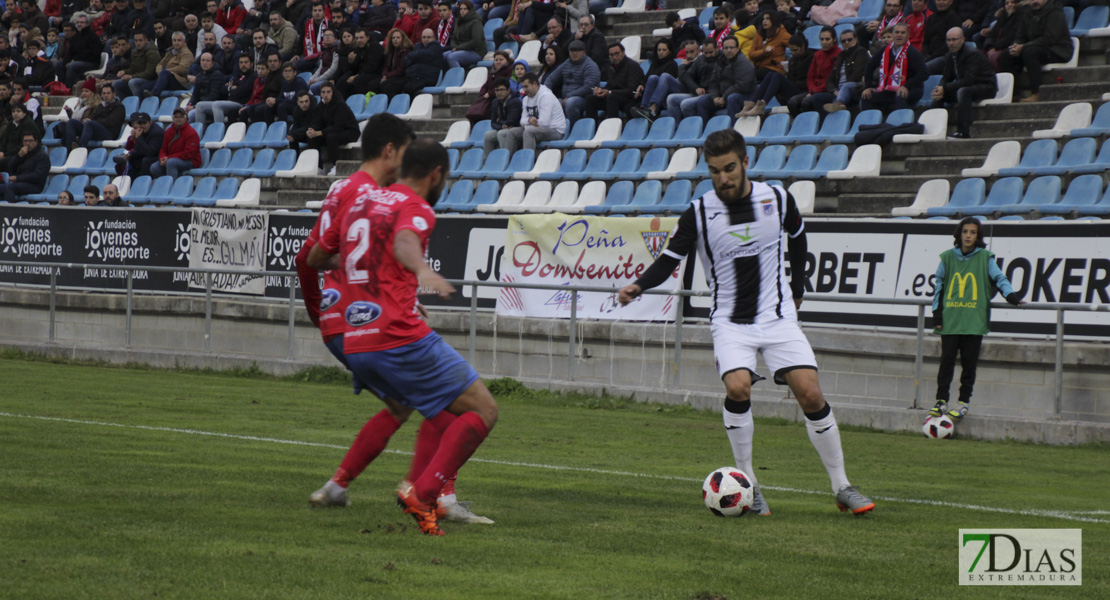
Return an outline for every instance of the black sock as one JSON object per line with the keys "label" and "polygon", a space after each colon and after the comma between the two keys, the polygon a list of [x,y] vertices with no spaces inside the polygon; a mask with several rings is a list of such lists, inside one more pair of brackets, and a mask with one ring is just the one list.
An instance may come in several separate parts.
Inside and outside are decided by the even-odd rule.
{"label": "black sock", "polygon": [[735,401],[726,397],[724,403],[724,409],[728,412],[738,414],[743,414],[749,412],[751,408],[751,404],[750,400],[742,401]]}
{"label": "black sock", "polygon": [[806,418],[811,421],[815,421],[823,419],[828,416],[831,412],[831,408],[827,402],[826,402],[824,406],[817,411],[813,412],[808,412],[804,413]]}

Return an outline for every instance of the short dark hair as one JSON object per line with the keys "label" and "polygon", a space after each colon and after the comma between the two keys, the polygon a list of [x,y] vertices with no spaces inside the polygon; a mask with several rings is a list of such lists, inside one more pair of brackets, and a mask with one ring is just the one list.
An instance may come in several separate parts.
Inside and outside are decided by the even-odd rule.
{"label": "short dark hair", "polygon": [[681,20],[680,16],[677,11],[672,11],[667,14],[665,18],[665,24],[669,27],[673,27],[675,23],[679,22]]}
{"label": "short dark hair", "polygon": [[448,177],[450,168],[448,154],[445,148],[440,143],[428,138],[422,138],[412,141],[404,154],[401,167],[401,177],[409,179],[421,179],[427,176],[439,167],[443,168],[444,178]]}
{"label": "short dark hair", "polygon": [[742,162],[747,155],[746,150],[746,143],[742,135],[733,128],[712,132],[706,139],[703,151],[706,158],[717,157],[726,155],[730,153],[735,153]]}
{"label": "short dark hair", "polygon": [[395,115],[387,113],[379,113],[370,117],[362,134],[361,146],[362,150],[362,159],[366,161],[378,158],[387,145],[391,143],[398,149],[412,142],[415,138],[415,133],[409,124]]}
{"label": "short dark hair", "polygon": [[731,17],[729,10],[722,6],[716,8],[713,12],[713,16],[715,17],[719,15],[722,15],[729,18]]}
{"label": "short dark hair", "polygon": [[214,20],[214,16],[211,12],[205,11],[200,13],[199,18],[200,20],[204,20],[205,18],[212,19]]}
{"label": "short dark hair", "polygon": [[502,87],[509,89],[511,89],[511,84],[509,79],[504,77],[497,77],[493,82],[493,89],[496,89]]}
{"label": "short dark hair", "polygon": [[804,49],[808,49],[808,39],[802,34],[794,34],[789,38],[788,42],[788,46],[793,45]]}
{"label": "short dark hair", "polygon": [[977,227],[978,232],[975,244],[975,248],[985,248],[986,245],[983,239],[982,225],[978,218],[971,216],[963,218],[957,225],[954,234],[954,247],[960,247],[962,244],[961,236],[962,230],[965,225],[973,224]]}
{"label": "short dark hair", "polygon": [[534,83],[538,83],[538,77],[533,73],[529,72],[522,76],[519,80],[522,84],[526,82]]}
{"label": "short dark hair", "polygon": [[111,83],[105,82],[107,83],[102,84],[99,89],[102,93],[105,89],[109,89],[113,91],[114,93],[114,89]]}
{"label": "short dark hair", "polygon": [[92,185],[88,185],[83,188],[83,193],[90,193],[98,197],[100,196],[100,191],[97,187]]}
{"label": "short dark hair", "polygon": [[821,27],[819,34],[828,32],[832,37],[835,43],[838,39],[838,34],[835,28],[831,26],[826,25]]}
{"label": "short dark hair", "polygon": [[615,42],[608,44],[608,49],[611,49],[615,47],[619,47],[623,53],[624,51],[625,53],[625,48],[622,43],[618,42]]}

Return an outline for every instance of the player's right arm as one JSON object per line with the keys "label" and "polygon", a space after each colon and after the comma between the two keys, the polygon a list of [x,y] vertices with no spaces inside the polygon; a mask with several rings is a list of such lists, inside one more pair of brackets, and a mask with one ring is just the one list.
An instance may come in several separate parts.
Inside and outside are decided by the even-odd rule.
{"label": "player's right arm", "polygon": [[443,298],[448,298],[456,290],[445,279],[430,267],[424,259],[423,243],[419,236],[413,231],[409,229],[403,229],[397,233],[394,239],[394,256],[403,267],[416,275],[421,286],[433,289]]}
{"label": "player's right arm", "polygon": [[301,247],[295,258],[295,265],[302,294],[304,305],[313,324],[319,328],[321,292],[319,282],[319,275],[317,270],[309,266],[307,261],[311,250],[316,247],[311,235]]}
{"label": "player's right arm", "polygon": [[619,291],[618,300],[621,305],[625,305],[641,295],[644,290],[653,288],[663,283],[672,274],[682,261],[694,247],[697,239],[697,231],[695,210],[692,205],[680,217],[677,229],[667,247],[653,263],[648,267],[640,278]]}

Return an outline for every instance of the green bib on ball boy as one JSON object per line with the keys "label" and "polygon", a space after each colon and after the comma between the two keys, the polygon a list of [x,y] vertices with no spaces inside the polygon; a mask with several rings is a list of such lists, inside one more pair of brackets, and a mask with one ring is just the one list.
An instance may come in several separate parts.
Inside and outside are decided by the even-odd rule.
{"label": "green bib on ball boy", "polygon": [[941,291],[943,295],[940,301],[943,317],[943,328],[936,332],[944,335],[984,335],[989,333],[990,301],[994,291],[989,275],[989,261],[994,260],[994,254],[984,249],[965,259],[961,259],[960,249],[954,248],[941,253],[941,260],[945,268],[945,280]]}

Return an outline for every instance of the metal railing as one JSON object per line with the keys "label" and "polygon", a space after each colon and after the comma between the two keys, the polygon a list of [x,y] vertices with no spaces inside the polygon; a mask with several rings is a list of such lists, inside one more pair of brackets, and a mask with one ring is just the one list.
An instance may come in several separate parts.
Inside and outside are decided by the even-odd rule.
{"label": "metal railing", "polygon": [[[617,294],[619,287],[492,282],[469,280],[448,280],[453,286],[470,287],[468,358],[472,364],[475,359],[477,340],[478,287],[554,290],[571,292],[567,357],[567,380],[573,380],[576,349],[578,291]],[[295,272],[273,271],[242,271],[177,267],[111,265],[112,269],[126,271],[126,317],[125,334],[126,346],[130,348],[134,299],[133,279],[135,271],[196,273],[205,275],[205,351],[211,351],[211,339],[213,292],[213,275],[225,274],[297,278]],[[917,307],[916,330],[916,346],[914,362],[914,398],[912,408],[919,408],[923,372],[925,325],[925,308],[933,303],[928,299],[872,299],[811,293],[806,295],[806,301],[856,304],[905,305]],[[1052,310],[1056,312],[1054,373],[1055,395],[1054,413],[1059,416],[1062,412],[1064,316],[1067,311],[1110,312],[1110,305],[1091,305],[1076,303],[1037,303],[1022,305],[1021,310]],[[0,261],[0,265],[31,267],[50,267],[49,302],[49,342],[55,341],[57,279],[60,269],[104,268],[104,264],[30,262],[24,261]],[[673,385],[679,386],[682,366],[684,314],[682,310],[677,310],[675,319],[674,368]],[[287,304],[288,358],[295,357],[295,315],[297,307],[296,288],[290,284],[288,300],[280,300]],[[674,290],[646,290],[645,294],[691,297],[707,297],[711,295],[708,291]],[[1016,308],[1004,302],[991,302],[991,308]],[[249,299],[277,302],[273,299],[252,297]],[[176,295],[171,292],[157,292],[166,295]],[[246,299],[240,295],[232,295],[237,298]]]}

